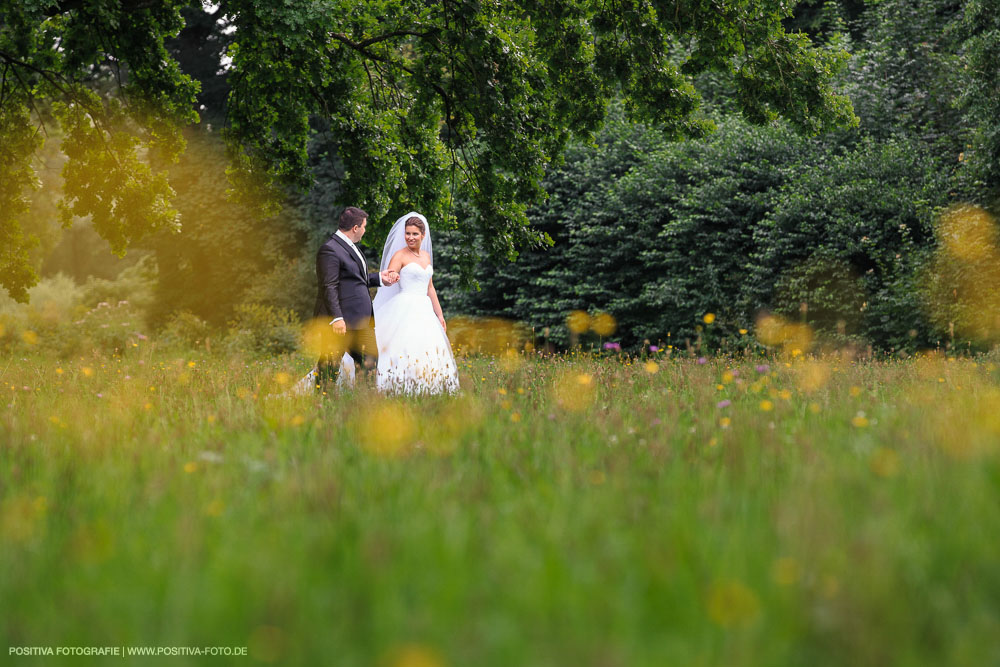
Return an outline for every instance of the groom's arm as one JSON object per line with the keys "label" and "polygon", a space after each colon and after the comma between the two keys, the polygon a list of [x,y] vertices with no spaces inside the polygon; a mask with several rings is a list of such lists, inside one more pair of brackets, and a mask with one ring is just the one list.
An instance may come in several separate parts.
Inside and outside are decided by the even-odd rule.
{"label": "groom's arm", "polygon": [[316,266],[317,278],[321,287],[324,301],[328,311],[334,320],[343,319],[343,315],[341,310],[339,293],[340,287],[340,259],[332,248],[324,245],[317,255]]}
{"label": "groom's arm", "polygon": [[377,287],[384,286],[379,272],[369,272],[368,275],[368,287]]}

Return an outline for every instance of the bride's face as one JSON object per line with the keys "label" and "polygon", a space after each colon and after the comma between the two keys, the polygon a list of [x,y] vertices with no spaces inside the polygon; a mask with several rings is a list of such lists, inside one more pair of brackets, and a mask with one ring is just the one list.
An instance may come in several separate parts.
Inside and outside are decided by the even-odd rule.
{"label": "bride's face", "polygon": [[404,237],[407,247],[416,253],[419,249],[423,238],[423,234],[416,226],[407,226],[404,231]]}

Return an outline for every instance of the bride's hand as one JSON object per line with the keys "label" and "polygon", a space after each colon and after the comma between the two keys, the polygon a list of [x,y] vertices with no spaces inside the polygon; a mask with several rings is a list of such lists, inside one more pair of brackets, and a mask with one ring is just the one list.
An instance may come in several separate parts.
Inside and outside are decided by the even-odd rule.
{"label": "bride's hand", "polygon": [[438,318],[443,330],[446,332],[447,331],[447,327],[445,319],[442,317]]}

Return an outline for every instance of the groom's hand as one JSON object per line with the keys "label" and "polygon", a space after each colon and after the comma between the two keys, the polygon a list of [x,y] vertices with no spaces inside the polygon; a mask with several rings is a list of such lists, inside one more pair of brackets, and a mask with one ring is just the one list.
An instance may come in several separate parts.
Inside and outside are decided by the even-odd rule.
{"label": "groom's hand", "polygon": [[399,276],[397,272],[391,271],[386,270],[386,271],[381,272],[380,276],[384,285],[389,286],[395,284],[398,280]]}
{"label": "groom's hand", "polygon": [[346,334],[346,322],[342,319],[332,323],[331,326],[333,329],[334,333],[341,334]]}

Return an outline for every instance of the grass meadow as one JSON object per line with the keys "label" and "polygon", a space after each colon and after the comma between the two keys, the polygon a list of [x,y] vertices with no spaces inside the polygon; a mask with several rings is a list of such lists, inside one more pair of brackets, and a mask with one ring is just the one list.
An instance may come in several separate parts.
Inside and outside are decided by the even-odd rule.
{"label": "grass meadow", "polygon": [[[288,396],[287,389],[310,365],[303,356],[263,357],[158,350],[150,344],[120,357],[9,356],[0,362],[0,663],[52,665],[54,658],[9,655],[9,646],[247,646],[247,657],[160,657],[165,664],[268,664],[412,667],[546,665],[1000,665],[1000,369],[995,358],[924,357],[885,362],[834,357],[640,359],[582,354],[460,358],[462,392],[454,397],[390,399],[359,390],[336,396]],[[145,664],[158,659],[73,657],[71,664]]]}

